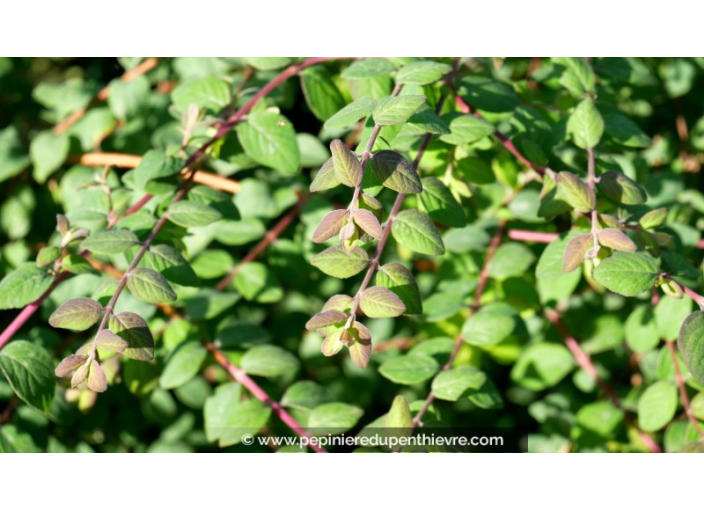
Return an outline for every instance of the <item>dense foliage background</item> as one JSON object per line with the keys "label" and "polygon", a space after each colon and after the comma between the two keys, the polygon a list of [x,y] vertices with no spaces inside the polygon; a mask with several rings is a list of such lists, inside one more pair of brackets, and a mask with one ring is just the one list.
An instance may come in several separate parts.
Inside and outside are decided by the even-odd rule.
{"label": "dense foliage background", "polygon": [[[701,265],[704,63],[701,59],[611,59],[485,58],[392,59],[184,58],[46,59],[0,59],[0,278],[0,331],[10,332],[0,344],[0,451],[272,451],[268,447],[240,445],[242,432],[292,436],[291,426],[359,431],[363,426],[408,426],[421,408],[423,425],[515,428],[529,451],[675,451],[698,449],[704,412],[704,343],[696,327],[685,340],[685,360],[674,349],[681,323],[697,308]],[[378,314],[362,303],[364,323],[372,338],[367,368],[363,333],[333,357],[320,353],[323,337],[305,326],[333,295],[355,296],[361,285],[395,287],[376,278],[362,284],[366,272],[341,258],[327,266],[315,255],[339,243],[316,230],[326,214],[347,208],[357,183],[339,178],[309,190],[337,138],[362,158],[371,136],[371,153],[391,149],[406,157],[381,189],[381,168],[363,170],[364,210],[384,206],[379,222],[401,218],[389,234],[359,220],[346,249],[372,254],[380,244],[380,264],[399,263],[414,274],[395,288],[403,303],[384,301]],[[57,379],[53,372],[63,358],[89,354],[100,309],[83,308],[69,329],[53,328],[48,317],[69,299],[92,297],[104,307],[117,292],[116,312],[137,314],[147,321],[154,346],[141,335],[104,340],[88,382]],[[116,284],[135,257],[144,271],[121,291]],[[169,219],[143,247],[150,248],[141,262],[137,252],[168,209]],[[398,193],[407,193],[399,216],[393,212]],[[602,250],[587,253],[600,228]],[[115,226],[119,238],[101,238],[99,233]],[[187,159],[199,174],[179,173]],[[30,316],[26,306],[47,293]],[[581,234],[582,245],[566,246]],[[575,260],[567,268],[565,249]],[[619,262],[633,274],[620,274]]]}

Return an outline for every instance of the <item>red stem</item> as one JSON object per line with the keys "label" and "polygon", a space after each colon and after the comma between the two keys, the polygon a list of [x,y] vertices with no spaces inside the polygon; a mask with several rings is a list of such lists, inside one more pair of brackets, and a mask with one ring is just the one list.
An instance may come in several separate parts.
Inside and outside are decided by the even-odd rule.
{"label": "red stem", "polygon": [[514,240],[523,241],[542,243],[550,243],[559,237],[559,234],[555,233],[542,232],[538,232],[516,229],[512,229],[507,232],[508,237]]}
{"label": "red stem", "polygon": [[244,386],[253,396],[271,408],[274,413],[279,419],[296,433],[300,438],[308,438],[310,447],[317,453],[328,453],[325,449],[316,444],[313,444],[312,437],[279,403],[269,397],[269,395],[263,390],[242,370],[233,364],[211,343],[204,343],[205,347],[213,354],[216,361],[227,370],[230,375],[238,382]]}
{"label": "red stem", "polygon": [[[576,339],[572,337],[560,319],[559,314],[554,310],[546,310],[545,315],[548,320],[553,324],[562,337],[577,363],[589,376],[593,378],[599,387],[603,392],[611,401],[615,407],[622,408],[620,400],[614,390],[600,377],[596,368],[591,359],[590,355],[583,350]],[[624,410],[624,416],[627,422],[637,430],[642,440],[651,451],[657,453],[662,453],[663,451],[656,441],[648,434],[640,429],[628,412]]]}
{"label": "red stem", "polygon": [[674,342],[670,340],[666,340],[671,356],[675,370],[676,378],[686,415],[696,430],[702,440],[704,441],[704,433],[699,422],[692,411],[690,401],[688,397],[685,385],[685,381],[678,362],[676,350]]}

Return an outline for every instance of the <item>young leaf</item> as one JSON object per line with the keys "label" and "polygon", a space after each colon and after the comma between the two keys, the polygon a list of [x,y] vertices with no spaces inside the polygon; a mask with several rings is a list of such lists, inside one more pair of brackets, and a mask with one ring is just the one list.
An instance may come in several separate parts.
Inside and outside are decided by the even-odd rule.
{"label": "young leaf", "polygon": [[195,227],[206,226],[221,219],[223,215],[215,209],[203,203],[186,200],[183,200],[171,205],[168,210],[169,220],[178,225],[185,227]]}
{"label": "young leaf", "polygon": [[312,236],[312,240],[317,243],[322,243],[338,235],[345,224],[349,214],[347,210],[343,209],[336,209],[327,214],[318,225]]}
{"label": "young leaf", "polygon": [[123,354],[132,359],[147,361],[154,359],[154,340],[146,322],[137,314],[130,312],[124,312],[114,315],[110,319],[110,329],[116,334],[126,341],[130,345],[124,350]]}
{"label": "young leaf", "polygon": [[376,105],[376,103],[371,97],[363,97],[354,101],[340,110],[327,120],[324,125],[324,129],[339,129],[351,126],[364,117],[371,113]]}
{"label": "young leaf", "polygon": [[459,228],[466,226],[466,215],[464,210],[454,197],[451,192],[443,182],[435,177],[427,177],[422,179],[423,192],[419,196],[424,209],[432,219],[450,227]]}
{"label": "young leaf", "polygon": [[435,226],[426,214],[414,209],[410,209],[399,212],[392,226],[392,234],[397,241],[415,252],[427,255],[437,256],[442,255],[445,251],[444,244]]}
{"label": "young leaf", "polygon": [[69,300],[53,312],[49,319],[49,323],[52,327],[59,328],[68,329],[76,331],[83,331],[94,325],[101,317],[103,309],[100,303],[92,299],[86,298],[75,298]]}
{"label": "young leaf", "polygon": [[379,101],[373,112],[373,118],[376,124],[383,126],[401,124],[407,121],[426,101],[425,95],[407,95],[405,96],[388,97]]}
{"label": "young leaf", "polygon": [[587,251],[593,247],[593,238],[591,234],[584,234],[572,238],[568,243],[565,249],[562,268],[564,272],[571,272],[578,268],[584,262]]}
{"label": "young leaf", "polygon": [[57,377],[62,378],[69,376],[88,360],[88,355],[70,355],[62,360],[56,368],[54,372]]}
{"label": "young leaf", "polygon": [[346,320],[347,318],[347,314],[339,310],[330,309],[321,312],[313,316],[305,325],[306,329],[310,331],[334,325]]}
{"label": "young leaf", "polygon": [[48,412],[55,393],[55,380],[53,376],[53,362],[51,356],[43,347],[24,340],[16,340],[5,346],[0,352],[0,369],[5,376],[15,394],[26,403],[44,413]]}
{"label": "young leaf", "polygon": [[615,202],[627,205],[638,205],[646,202],[647,198],[645,190],[632,180],[622,173],[614,171],[608,171],[601,176],[598,185],[602,192]]}
{"label": "young leaf", "polygon": [[90,251],[96,254],[105,255],[112,255],[122,253],[130,248],[139,244],[139,240],[133,232],[123,229],[113,229],[93,234],[81,243],[81,249]]}
{"label": "young leaf", "polygon": [[46,246],[41,249],[38,254],[36,258],[36,264],[39,268],[53,264],[56,260],[60,258],[61,254],[61,249],[56,246]]}
{"label": "young leaf", "polygon": [[137,267],[131,271],[127,283],[128,288],[133,295],[139,299],[146,302],[155,304],[175,301],[178,297],[162,274],[149,268]]}
{"label": "young leaf", "polygon": [[596,107],[592,98],[588,97],[580,102],[570,116],[567,122],[567,129],[576,145],[582,149],[593,148],[599,143],[604,131],[604,121]]}
{"label": "young leaf", "polygon": [[237,132],[238,138],[247,155],[260,164],[270,167],[285,176],[290,176],[298,173],[300,165],[300,154],[294,129],[290,121],[280,114],[267,112],[258,112],[249,114],[246,121],[237,125]]}
{"label": "young leaf", "polygon": [[368,262],[368,256],[366,251],[355,245],[348,253],[340,244],[327,249],[311,258],[311,264],[319,269],[326,274],[338,278],[345,279],[357,274],[365,268]]}
{"label": "young leaf", "polygon": [[341,184],[335,174],[333,158],[329,158],[323,165],[317,173],[309,188],[311,193],[322,191],[333,188]]}
{"label": "young leaf", "polygon": [[398,153],[394,151],[382,150],[373,155],[370,165],[373,173],[379,183],[388,188],[401,193],[420,193],[423,189],[421,182],[415,169],[411,163]]}
{"label": "young leaf", "polygon": [[684,362],[689,371],[699,383],[704,384],[704,312],[696,311],[689,315],[682,324],[679,333],[677,343]]}
{"label": "young leaf", "polygon": [[321,345],[321,351],[324,356],[333,356],[338,353],[344,346],[341,340],[341,336],[344,330],[343,329],[339,329],[326,336]]}
{"label": "young leaf", "polygon": [[591,212],[596,206],[596,198],[593,189],[578,177],[570,172],[563,171],[558,174],[557,185],[562,192],[564,197],[571,206],[580,212],[585,213]]}
{"label": "young leaf", "polygon": [[387,288],[380,286],[367,288],[363,293],[360,304],[362,309],[367,316],[372,318],[395,317],[402,315],[406,311],[406,307],[398,296]]}
{"label": "young leaf", "polygon": [[350,357],[353,363],[358,367],[363,369],[367,367],[371,354],[372,347],[371,340],[371,335],[368,329],[360,323],[355,321],[352,328],[348,329],[351,339],[347,346],[350,353]]}
{"label": "young leaf", "polygon": [[353,306],[354,300],[350,296],[342,294],[332,295],[328,300],[323,306],[323,310],[336,310],[348,313]]}
{"label": "young leaf", "polygon": [[380,240],[383,235],[383,230],[379,221],[373,213],[365,209],[360,208],[355,210],[354,215],[354,222],[363,230],[372,237]]}
{"label": "young leaf", "polygon": [[107,391],[107,383],[106,376],[102,368],[98,362],[94,359],[91,363],[87,383],[88,389],[98,393]]}
{"label": "young leaf", "polygon": [[102,329],[96,336],[96,342],[99,347],[104,349],[122,354],[129,345],[124,339],[107,329]]}
{"label": "young leaf", "polygon": [[43,269],[37,267],[35,263],[31,262],[27,262],[22,264],[16,269],[5,276],[0,283],[0,310],[20,308],[39,299],[49,288],[55,279]]}
{"label": "young leaf", "polygon": [[599,243],[604,246],[620,251],[629,252],[634,252],[638,249],[636,244],[624,233],[620,230],[613,228],[607,228],[600,231],[598,234]]}
{"label": "young leaf", "polygon": [[655,259],[649,254],[645,252],[630,253],[624,252],[615,252],[612,256],[602,261],[594,271],[594,279],[608,289],[624,296],[634,296],[652,287],[660,274],[660,270]]}
{"label": "young leaf", "polygon": [[405,314],[408,315],[422,314],[422,304],[418,287],[412,273],[407,268],[400,264],[396,263],[390,263],[380,267],[376,275],[376,284],[389,289],[401,299],[406,309]]}
{"label": "young leaf", "polygon": [[364,171],[356,154],[350,151],[341,140],[337,139],[331,142],[330,147],[332,155],[334,170],[336,178],[343,184],[350,187],[356,187],[361,183]]}

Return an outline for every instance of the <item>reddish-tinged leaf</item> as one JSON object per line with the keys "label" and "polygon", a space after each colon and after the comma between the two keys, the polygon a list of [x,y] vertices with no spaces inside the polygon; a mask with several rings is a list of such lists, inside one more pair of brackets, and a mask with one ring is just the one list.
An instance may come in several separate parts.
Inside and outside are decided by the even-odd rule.
{"label": "reddish-tinged leaf", "polygon": [[129,345],[128,342],[108,329],[105,329],[98,332],[96,336],[96,342],[99,347],[114,352],[123,353]]}
{"label": "reddish-tinged leaf", "polygon": [[59,328],[69,329],[77,331],[83,331],[89,328],[96,323],[101,316],[103,308],[101,304],[93,299],[85,298],[77,298],[69,300],[54,311],[49,318],[49,322],[52,327]]}
{"label": "reddish-tinged leaf", "polygon": [[312,238],[314,242],[321,243],[326,241],[339,234],[346,220],[348,213],[346,209],[337,209],[339,210],[334,210],[326,215],[317,226]]}
{"label": "reddish-tinged leaf", "polygon": [[55,370],[55,375],[60,378],[66,377],[71,374],[87,361],[88,356],[84,355],[70,355],[62,360]]}
{"label": "reddish-tinged leaf", "polygon": [[105,374],[102,368],[99,363],[95,359],[91,363],[89,376],[88,377],[88,388],[93,391],[98,393],[103,392],[107,390],[107,382]]}
{"label": "reddish-tinged leaf", "polygon": [[563,259],[563,271],[568,272],[574,271],[576,269],[584,262],[586,253],[593,245],[593,240],[591,234],[585,234],[577,236],[570,240],[566,247]]}
{"label": "reddish-tinged leaf", "polygon": [[332,154],[334,166],[335,177],[343,184],[350,187],[356,187],[361,183],[363,175],[363,169],[357,155],[349,150],[341,140],[337,139],[331,143],[330,147]]}
{"label": "reddish-tinged leaf", "polygon": [[384,287],[378,286],[367,288],[363,293],[360,305],[365,314],[369,317],[375,318],[394,317],[401,315],[407,310],[401,299],[395,293]]}
{"label": "reddish-tinged leaf", "polygon": [[306,324],[306,329],[310,331],[334,325],[345,320],[347,316],[344,312],[332,309],[323,311],[313,316]]}
{"label": "reddish-tinged leaf", "polygon": [[381,239],[383,232],[380,222],[373,213],[365,209],[357,209],[354,213],[354,220],[357,225],[369,235],[376,239]]}
{"label": "reddish-tinged leaf", "polygon": [[637,246],[626,234],[619,230],[614,228],[607,228],[600,231],[598,235],[599,244],[619,251],[632,252],[637,251]]}
{"label": "reddish-tinged leaf", "polygon": [[326,356],[332,356],[338,353],[342,349],[344,345],[341,341],[340,338],[344,330],[339,330],[332,333],[326,337],[323,341],[321,345],[321,352]]}

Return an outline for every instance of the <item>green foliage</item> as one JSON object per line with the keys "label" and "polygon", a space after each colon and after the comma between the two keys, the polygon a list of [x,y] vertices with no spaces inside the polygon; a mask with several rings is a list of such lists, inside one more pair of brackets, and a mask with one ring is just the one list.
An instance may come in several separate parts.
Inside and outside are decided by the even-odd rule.
{"label": "green foliage", "polygon": [[[427,426],[507,428],[518,431],[528,451],[699,451],[704,411],[702,244],[702,61],[682,58],[363,58],[225,57],[134,60],[4,59],[0,73],[0,311],[0,451],[269,451],[248,436],[356,434],[382,426],[400,437]],[[140,74],[121,76],[140,63],[149,63]]]}

